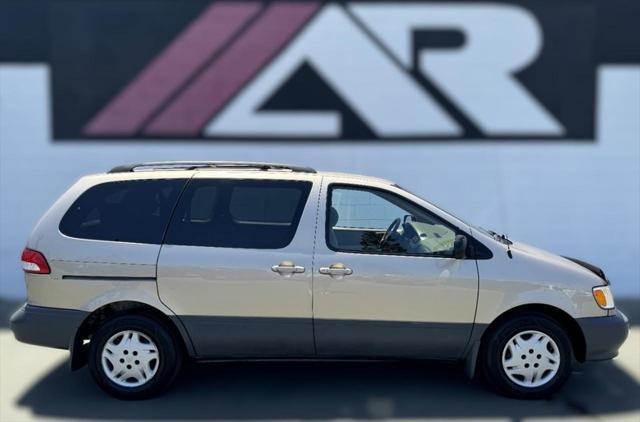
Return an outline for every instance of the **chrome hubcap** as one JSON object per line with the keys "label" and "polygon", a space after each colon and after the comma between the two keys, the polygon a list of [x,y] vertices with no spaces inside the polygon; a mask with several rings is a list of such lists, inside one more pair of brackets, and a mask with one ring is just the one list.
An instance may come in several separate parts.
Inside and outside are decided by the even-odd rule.
{"label": "chrome hubcap", "polygon": [[502,365],[504,371],[511,381],[520,386],[531,388],[542,386],[550,381],[557,374],[560,363],[560,352],[554,340],[546,334],[535,330],[528,330],[517,334],[508,341],[502,353]]}
{"label": "chrome hubcap", "polygon": [[159,355],[157,346],[148,336],[138,331],[132,330],[124,330],[113,335],[104,345],[101,356],[102,366],[105,373],[110,380],[116,384],[125,387],[136,387],[145,384],[156,374],[159,364]]}

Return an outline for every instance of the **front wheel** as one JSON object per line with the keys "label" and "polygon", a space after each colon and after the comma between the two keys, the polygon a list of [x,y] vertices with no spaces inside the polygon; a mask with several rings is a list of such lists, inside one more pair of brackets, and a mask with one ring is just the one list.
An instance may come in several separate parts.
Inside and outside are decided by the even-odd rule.
{"label": "front wheel", "polygon": [[559,389],[567,380],[571,372],[573,355],[570,341],[562,327],[554,320],[542,314],[533,313],[519,316],[503,323],[490,333],[483,349],[483,366],[485,377],[493,387],[508,396],[531,399],[548,397]]}
{"label": "front wheel", "polygon": [[92,337],[89,350],[89,369],[97,384],[106,392],[120,399],[144,399],[160,394],[168,387],[178,374],[182,359],[179,346],[176,341],[164,327],[152,319],[137,315],[117,317],[101,326]]}

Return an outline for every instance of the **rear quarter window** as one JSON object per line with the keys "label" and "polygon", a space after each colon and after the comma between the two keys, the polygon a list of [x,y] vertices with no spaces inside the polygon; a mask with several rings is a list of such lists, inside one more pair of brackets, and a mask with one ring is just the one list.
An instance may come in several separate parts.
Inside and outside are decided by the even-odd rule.
{"label": "rear quarter window", "polygon": [[174,214],[164,243],[176,245],[264,249],[278,249],[286,247],[292,240],[295,234],[311,188],[311,183],[302,181],[250,180],[200,179],[191,181],[182,196]]}
{"label": "rear quarter window", "polygon": [[181,179],[154,179],[152,180],[137,180],[109,182],[93,186],[78,197],[63,217],[59,226],[60,232],[67,236],[84,239],[126,242],[160,244],[178,197],[187,180]]}

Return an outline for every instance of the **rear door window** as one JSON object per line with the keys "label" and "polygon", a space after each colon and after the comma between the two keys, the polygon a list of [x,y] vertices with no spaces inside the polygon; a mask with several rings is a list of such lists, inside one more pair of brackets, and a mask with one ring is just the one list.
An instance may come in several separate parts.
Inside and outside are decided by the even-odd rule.
{"label": "rear door window", "polygon": [[285,247],[291,242],[295,234],[311,188],[311,182],[297,181],[202,179],[196,179],[191,181],[183,194],[174,214],[165,240],[166,244],[219,247],[267,249],[277,249]]}
{"label": "rear door window", "polygon": [[187,180],[182,179],[155,179],[153,180],[133,180],[103,183],[90,188],[77,199],[62,218],[59,228],[64,235],[77,238],[99,240],[141,243],[160,244],[180,192]]}

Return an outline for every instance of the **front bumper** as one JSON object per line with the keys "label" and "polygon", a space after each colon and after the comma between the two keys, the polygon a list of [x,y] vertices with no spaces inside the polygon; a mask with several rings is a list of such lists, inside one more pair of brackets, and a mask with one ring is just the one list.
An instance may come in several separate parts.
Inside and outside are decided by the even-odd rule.
{"label": "front bumper", "polygon": [[87,312],[74,310],[35,306],[33,305],[25,304],[13,314],[10,320],[11,328],[17,340],[26,343],[55,348],[68,349],[75,336],[78,328],[88,314]]}
{"label": "front bumper", "polygon": [[579,318],[576,320],[580,326],[584,335],[586,346],[585,360],[601,360],[612,359],[618,355],[618,350],[627,338],[629,330],[629,322],[627,317],[620,311],[616,309],[615,314],[604,317],[597,317]]}

